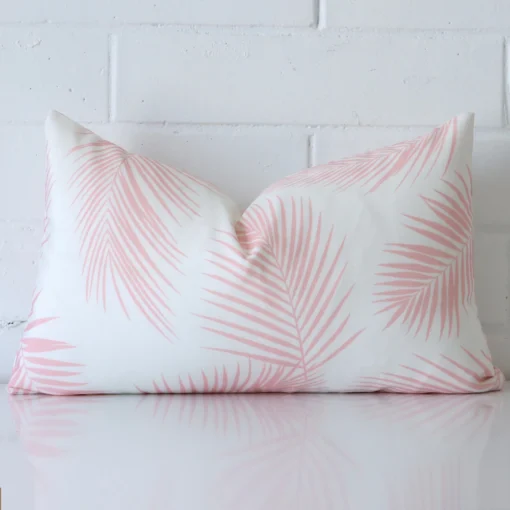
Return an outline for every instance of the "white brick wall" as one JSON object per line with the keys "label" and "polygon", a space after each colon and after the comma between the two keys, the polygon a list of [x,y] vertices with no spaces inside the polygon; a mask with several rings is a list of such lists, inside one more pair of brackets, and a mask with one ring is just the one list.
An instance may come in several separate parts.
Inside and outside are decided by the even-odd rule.
{"label": "white brick wall", "polygon": [[108,118],[107,96],[108,72],[108,36],[103,30],[89,29],[38,27],[24,28],[3,27],[0,31],[0,69],[2,74],[0,100],[0,121],[40,121],[47,112],[47,104],[54,104],[77,119],[102,121]]}
{"label": "white brick wall", "polygon": [[334,27],[386,28],[451,29],[480,29],[490,28],[507,29],[510,15],[510,2],[506,0],[388,0],[381,1],[373,0],[327,0],[327,26]]}
{"label": "white brick wall", "polygon": [[199,33],[170,30],[166,28],[127,30],[118,39],[116,107],[117,120],[151,121],[172,119],[176,122],[298,124],[349,124],[358,121],[368,125],[436,124],[464,109],[478,112],[478,125],[502,126],[503,45],[499,36],[440,35],[433,37],[404,34],[340,34],[304,32],[290,36],[277,34],[254,35],[213,30]]}
{"label": "white brick wall", "polygon": [[6,7],[2,6],[0,21],[11,22],[47,22],[96,23],[168,24],[175,25],[249,25],[286,26],[310,26],[314,23],[316,14],[314,1],[305,0],[93,0],[81,1],[61,0],[19,0]]}
{"label": "white brick wall", "polygon": [[92,0],[76,2],[65,0],[1,2],[0,21],[0,383],[7,379],[31,298],[42,220],[44,168],[43,118],[50,107],[60,110],[125,146],[189,170],[216,183],[245,206],[268,184],[313,162],[323,162],[411,137],[459,112],[470,110],[478,113],[474,160],[477,291],[481,318],[497,362],[510,374],[510,128],[507,113],[507,48],[510,35],[510,1],[506,0],[150,0]]}

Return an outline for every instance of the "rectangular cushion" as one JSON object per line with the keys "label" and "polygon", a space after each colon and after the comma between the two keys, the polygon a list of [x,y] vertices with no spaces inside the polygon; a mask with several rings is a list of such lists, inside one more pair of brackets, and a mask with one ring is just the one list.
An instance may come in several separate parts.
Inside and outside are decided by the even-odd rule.
{"label": "rectangular cushion", "polygon": [[211,185],[187,173],[139,155],[129,153],[56,112],[47,118],[47,168],[45,233],[33,306],[8,388],[13,393],[64,394],[138,392],[305,392],[376,391],[463,393],[501,389],[504,377],[493,365],[477,313],[473,273],[472,188],[471,169],[473,115],[460,115],[421,138],[296,173],[266,189],[242,214],[235,203]]}

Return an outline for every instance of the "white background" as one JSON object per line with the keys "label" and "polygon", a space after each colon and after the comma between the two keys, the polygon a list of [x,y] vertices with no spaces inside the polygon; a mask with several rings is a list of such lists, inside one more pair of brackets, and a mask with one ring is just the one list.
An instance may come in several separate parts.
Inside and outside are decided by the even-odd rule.
{"label": "white background", "polygon": [[510,376],[509,277],[510,241],[510,132],[507,111],[507,48],[510,37],[510,0],[205,0],[0,0],[0,382],[6,382],[29,307],[35,275],[43,212],[44,152],[43,120],[48,110],[55,108],[129,148],[194,173],[214,182],[245,206],[268,184],[301,168],[415,136],[461,112],[474,111],[477,115],[475,157],[476,286],[481,319],[497,364]]}

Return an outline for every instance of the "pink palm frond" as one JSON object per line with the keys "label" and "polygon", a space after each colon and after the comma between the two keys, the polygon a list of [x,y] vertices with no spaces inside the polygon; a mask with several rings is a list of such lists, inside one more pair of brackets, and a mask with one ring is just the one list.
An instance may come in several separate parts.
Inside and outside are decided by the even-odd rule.
{"label": "pink palm frond", "polygon": [[321,373],[324,366],[355,341],[362,331],[351,332],[349,326],[350,315],[344,311],[353,287],[340,291],[346,264],[341,265],[341,257],[345,241],[337,244],[334,239],[334,227],[324,229],[321,214],[314,213],[311,201],[291,199],[286,206],[280,197],[267,200],[264,208],[259,204],[251,207],[236,227],[237,236],[227,232],[218,232],[218,250],[210,253],[211,271],[206,275],[215,282],[214,288],[206,288],[206,302],[219,310],[217,315],[201,316],[206,322],[204,329],[228,341],[233,347],[208,348],[286,369],[285,379],[287,386],[304,390],[319,390],[322,383]]}
{"label": "pink palm frond", "polygon": [[[78,393],[86,393],[83,388],[87,385],[79,379],[84,365],[80,364],[56,360],[51,357],[53,352],[76,348],[74,346],[65,342],[47,338],[38,332],[42,326],[46,325],[58,320],[58,317],[49,317],[35,318],[31,315],[27,324],[15,362],[11,379],[8,386],[10,394],[21,394],[42,393],[54,395],[64,395]],[[41,292],[35,294],[32,306],[32,314],[35,303]]]}
{"label": "pink palm frond", "polygon": [[435,168],[440,157],[445,155],[446,150],[448,155],[443,171],[443,177],[450,167],[456,146],[457,132],[457,119],[453,120],[435,129],[429,134],[411,141],[402,142],[386,148],[376,150],[339,161],[335,161],[309,169],[288,177],[271,187],[269,191],[290,187],[307,187],[317,184],[330,186],[339,191],[344,191],[355,185],[364,188],[368,188],[368,193],[375,192],[383,183],[395,178],[395,188],[399,188],[406,180],[412,178],[413,182],[424,173],[428,174]]}
{"label": "pink palm frond", "polygon": [[414,327],[416,335],[424,329],[429,339],[435,319],[440,318],[440,338],[445,334],[450,338],[453,333],[458,337],[460,330],[460,309],[473,302],[474,293],[472,218],[471,173],[468,167],[468,180],[461,173],[456,172],[457,182],[442,181],[447,185],[448,192],[436,190],[434,195],[427,197],[421,197],[429,212],[429,217],[421,217],[404,215],[407,221],[405,228],[421,236],[423,243],[392,243],[387,245],[386,253],[391,255],[391,261],[380,265],[385,271],[377,274],[383,279],[376,284],[378,289],[374,294],[375,300],[381,307],[377,314],[392,313],[385,327],[390,328],[396,322],[407,324],[410,332]]}
{"label": "pink palm frond", "polygon": [[300,388],[299,383],[291,370],[285,367],[257,363],[255,367],[250,359],[246,365],[236,364],[234,369],[224,365],[220,370],[216,367],[211,371],[202,370],[199,376],[194,377],[190,374],[178,377],[178,381],[171,385],[163,374],[159,381],[154,381],[149,391],[145,391],[136,386],[137,390],[141,393],[146,394],[152,393],[157,394],[190,394],[243,393],[274,392],[292,392]]}
{"label": "pink palm frond", "polygon": [[77,169],[70,182],[71,187],[75,190],[75,201],[79,206],[77,226],[81,236],[81,250],[83,257],[83,271],[86,277],[86,300],[93,298],[106,309],[109,283],[125,315],[130,318],[128,300],[159,331],[167,338],[174,336],[170,319],[172,312],[167,299],[168,291],[179,293],[172,282],[171,273],[180,273],[179,266],[186,255],[179,250],[170,226],[180,227],[184,220],[200,216],[196,190],[193,185],[199,182],[179,171],[144,157],[130,154],[112,143],[94,138],[92,142],[78,146],[69,153],[76,158]]}
{"label": "pink palm frond", "polygon": [[400,365],[404,373],[394,373],[386,372],[377,377],[363,377],[361,382],[356,385],[356,391],[376,391],[406,393],[474,393],[500,390],[504,383],[504,377],[500,370],[494,367],[489,354],[482,350],[477,355],[462,346],[465,362],[461,363],[450,357],[443,354],[440,361],[432,361],[419,354],[414,355],[420,362],[419,366]]}

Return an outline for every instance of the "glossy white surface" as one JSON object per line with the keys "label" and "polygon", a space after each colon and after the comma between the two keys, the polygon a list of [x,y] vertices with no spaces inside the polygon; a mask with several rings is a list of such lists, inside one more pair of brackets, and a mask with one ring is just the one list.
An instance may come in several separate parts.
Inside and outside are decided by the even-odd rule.
{"label": "glossy white surface", "polygon": [[0,484],[3,496],[2,510],[135,510],[258,510],[328,510],[510,510],[510,385],[503,392],[479,395],[434,396],[382,395],[308,395],[56,397],[9,397],[0,386]]}

